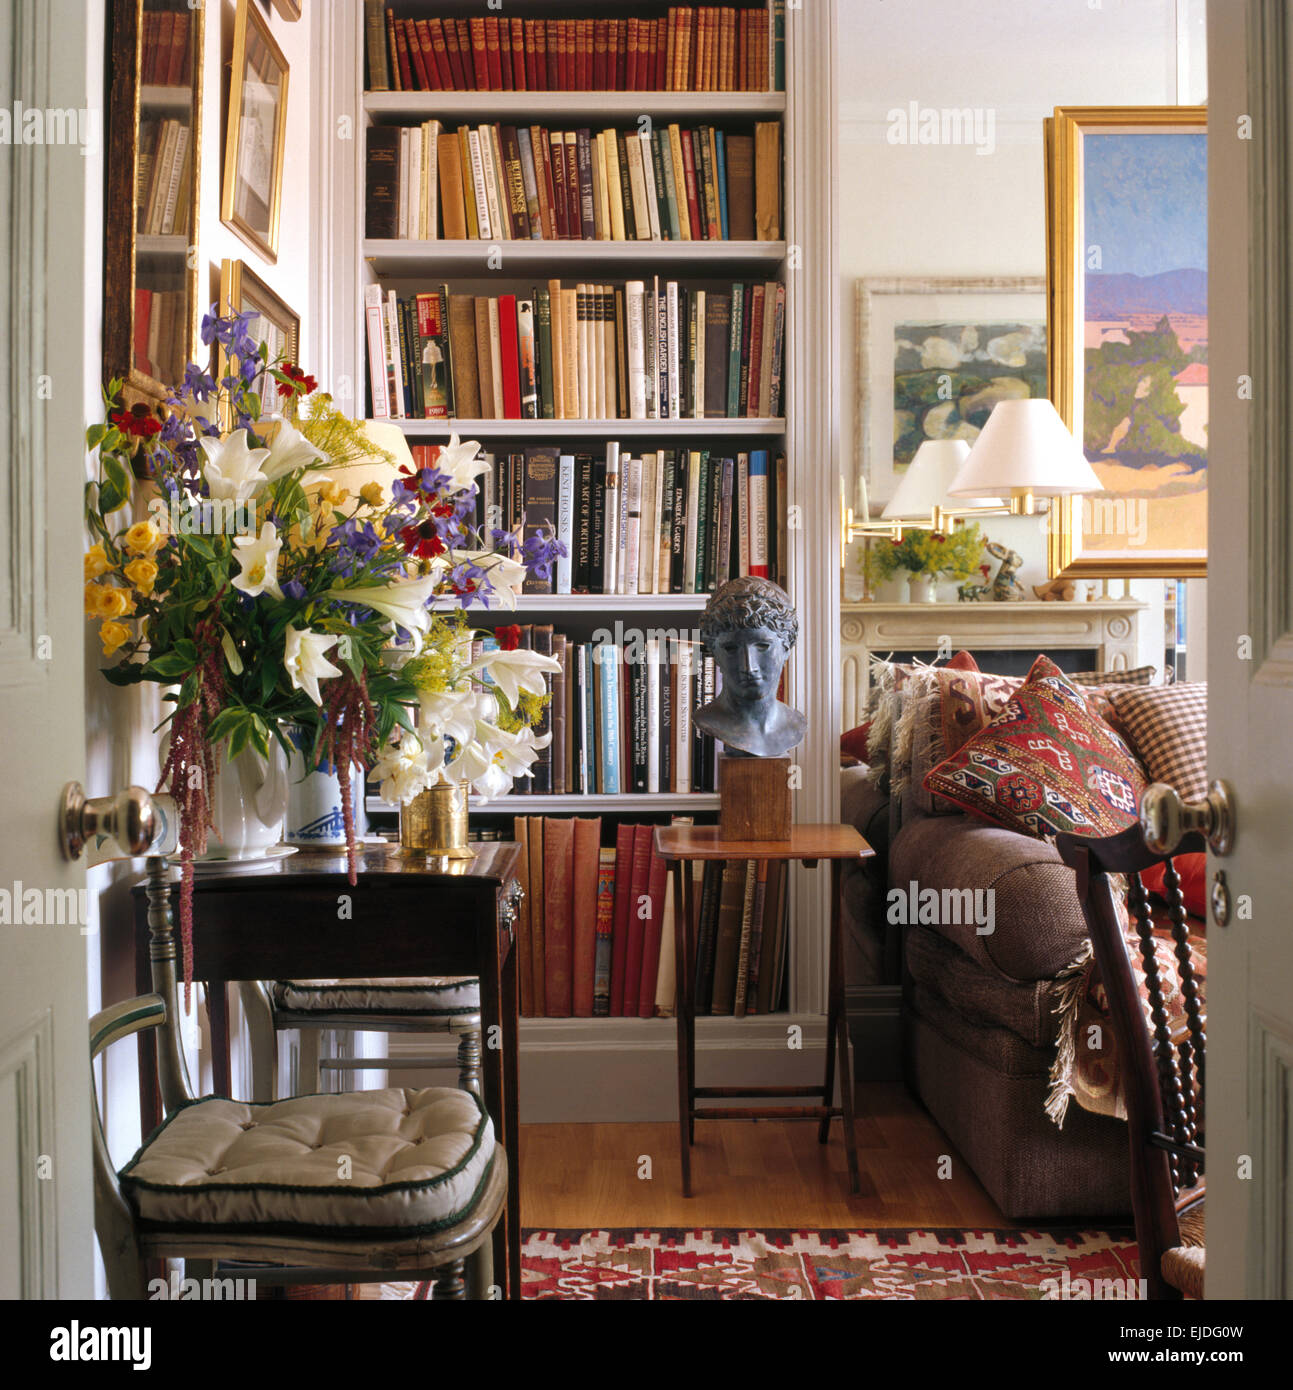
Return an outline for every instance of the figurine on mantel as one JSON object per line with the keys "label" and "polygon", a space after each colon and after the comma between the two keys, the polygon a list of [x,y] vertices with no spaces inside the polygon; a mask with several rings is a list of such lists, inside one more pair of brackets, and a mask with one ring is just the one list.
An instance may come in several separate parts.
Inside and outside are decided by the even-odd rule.
{"label": "figurine on mantel", "polygon": [[781,758],[802,741],[808,728],[805,716],[776,698],[782,668],[798,637],[798,618],[786,592],[773,582],[762,577],[743,577],[726,582],[711,596],[700,621],[702,644],[712,653],[722,675],[722,687],[716,698],[696,712],[696,727],[720,741],[728,755],[764,758]]}

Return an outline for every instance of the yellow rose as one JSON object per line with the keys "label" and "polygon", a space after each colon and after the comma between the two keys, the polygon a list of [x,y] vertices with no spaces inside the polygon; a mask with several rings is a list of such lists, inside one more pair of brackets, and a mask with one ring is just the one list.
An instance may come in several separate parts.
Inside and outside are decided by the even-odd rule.
{"label": "yellow rose", "polygon": [[140,556],[125,566],[123,572],[144,598],[151,595],[158,572],[157,564],[150,559]]}
{"label": "yellow rose", "polygon": [[100,638],[103,645],[103,656],[109,657],[128,640],[130,635],[128,630],[122,623],[114,621],[106,621],[100,628]]}
{"label": "yellow rose", "polygon": [[84,609],[87,616],[92,617],[100,617],[100,596],[106,586],[88,583],[84,587]]}
{"label": "yellow rose", "polygon": [[150,554],[158,548],[164,538],[157,526],[150,519],[133,524],[125,534],[124,541],[125,548],[136,555]]}
{"label": "yellow rose", "polygon": [[88,582],[98,578],[112,569],[112,563],[108,559],[101,543],[96,543],[86,553],[84,557],[84,579]]}
{"label": "yellow rose", "polygon": [[371,507],[380,507],[384,501],[383,489],[380,483],[373,481],[362,486],[359,494],[362,501]]}
{"label": "yellow rose", "polygon": [[99,586],[97,617],[108,619],[115,619],[126,615],[133,609],[133,601],[127,591],[119,587]]}
{"label": "yellow rose", "polygon": [[348,490],[333,480],[326,480],[320,486],[317,494],[321,502],[335,506],[340,506],[349,496]]}

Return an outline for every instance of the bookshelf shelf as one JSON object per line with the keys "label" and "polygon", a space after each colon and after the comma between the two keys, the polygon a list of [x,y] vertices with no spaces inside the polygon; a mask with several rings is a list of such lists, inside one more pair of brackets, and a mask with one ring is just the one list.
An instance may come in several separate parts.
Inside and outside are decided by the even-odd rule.
{"label": "bookshelf shelf", "polygon": [[[702,612],[709,594],[645,594],[621,595],[580,593],[568,595],[526,594],[518,597],[516,612],[526,614],[544,613],[561,614],[616,612],[648,613],[653,612]],[[475,624],[486,616],[486,610],[474,608],[467,610],[469,619]],[[506,619],[511,610],[497,607],[488,610],[488,617]]]}
{"label": "bookshelf shelf", "polygon": [[[786,257],[784,241],[706,240],[699,241],[511,240],[450,240],[426,241],[378,239],[364,241],[363,254],[378,275],[488,276],[503,279],[521,272],[578,267],[628,268],[628,278],[641,278],[644,267],[675,267],[690,278],[728,278],[727,270],[745,266],[777,267]],[[501,262],[496,269],[488,264],[490,257],[498,252]]]}
{"label": "bookshelf shelf", "polygon": [[[716,794],[621,793],[613,795],[586,795],[580,794],[507,796],[482,804],[471,803],[471,815],[545,813],[617,813],[714,811],[718,809],[719,800]],[[369,796],[364,804],[369,812],[397,813],[398,807],[376,796]]]}
{"label": "bookshelf shelf", "polygon": [[682,435],[694,437],[765,435],[783,435],[787,429],[785,419],[740,418],[685,419],[535,420],[531,419],[467,420],[407,419],[381,422],[396,425],[412,436],[435,435],[438,439],[452,432],[463,438],[491,438],[522,435],[535,440],[561,439],[565,437],[670,437]]}
{"label": "bookshelf shelf", "polygon": [[446,123],[459,117],[468,122],[475,118],[493,121],[532,114],[546,123],[565,121],[603,122],[630,119],[646,114],[654,120],[690,117],[709,119],[763,119],[786,112],[786,96],[780,92],[546,92],[440,92],[365,92],[362,109],[379,123],[401,123],[408,120],[440,119]]}
{"label": "bookshelf shelf", "polygon": [[189,85],[142,85],[139,92],[139,104],[142,113],[189,113],[192,103],[192,91]]}

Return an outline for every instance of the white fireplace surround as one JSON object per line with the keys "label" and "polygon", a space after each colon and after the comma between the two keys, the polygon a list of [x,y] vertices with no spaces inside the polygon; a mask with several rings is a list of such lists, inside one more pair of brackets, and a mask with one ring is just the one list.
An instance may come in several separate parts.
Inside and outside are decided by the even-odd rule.
{"label": "white fireplace surround", "polygon": [[1098,598],[1090,601],[1050,602],[1037,601],[917,604],[870,602],[841,604],[842,694],[842,732],[863,722],[869,684],[869,656],[895,652],[969,649],[973,651],[1066,649],[1095,650],[1099,670],[1124,670],[1137,666],[1141,623],[1151,606],[1139,600]]}

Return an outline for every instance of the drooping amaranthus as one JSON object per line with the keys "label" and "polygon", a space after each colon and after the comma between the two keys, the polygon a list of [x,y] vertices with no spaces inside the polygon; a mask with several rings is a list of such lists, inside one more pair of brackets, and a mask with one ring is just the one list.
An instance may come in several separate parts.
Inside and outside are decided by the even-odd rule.
{"label": "drooping amaranthus", "polygon": [[348,881],[352,887],[357,883],[357,858],[351,780],[351,765],[356,762],[368,768],[377,756],[376,712],[369,698],[366,675],[355,676],[348,668],[343,675],[328,683],[323,704],[322,756],[335,770],[340,790],[347,849]]}

